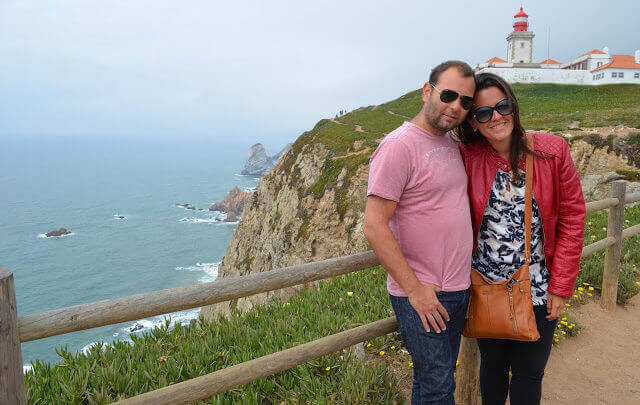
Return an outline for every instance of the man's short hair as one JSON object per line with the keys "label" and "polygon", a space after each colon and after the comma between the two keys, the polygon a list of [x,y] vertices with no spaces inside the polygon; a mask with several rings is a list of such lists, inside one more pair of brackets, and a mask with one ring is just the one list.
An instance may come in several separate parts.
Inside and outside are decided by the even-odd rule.
{"label": "man's short hair", "polygon": [[474,77],[474,72],[472,68],[465,62],[456,60],[450,60],[442,63],[436,66],[431,72],[429,79],[430,84],[437,85],[441,74],[450,68],[455,67],[461,73],[463,77]]}

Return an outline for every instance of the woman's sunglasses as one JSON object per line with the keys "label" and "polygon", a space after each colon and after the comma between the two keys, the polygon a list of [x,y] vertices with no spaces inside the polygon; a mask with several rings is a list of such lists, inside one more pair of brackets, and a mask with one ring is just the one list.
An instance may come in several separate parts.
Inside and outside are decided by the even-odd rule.
{"label": "woman's sunglasses", "polygon": [[473,105],[474,99],[471,97],[458,95],[460,94],[455,91],[448,89],[440,90],[433,84],[429,83],[433,88],[440,93],[440,100],[444,103],[450,103],[454,101],[460,97],[460,103],[463,109],[470,110]]}
{"label": "woman's sunglasses", "polygon": [[472,116],[480,123],[484,123],[488,122],[492,119],[494,110],[503,116],[509,115],[513,113],[513,104],[510,100],[505,98],[497,103],[492,107],[488,106],[481,107],[473,111]]}

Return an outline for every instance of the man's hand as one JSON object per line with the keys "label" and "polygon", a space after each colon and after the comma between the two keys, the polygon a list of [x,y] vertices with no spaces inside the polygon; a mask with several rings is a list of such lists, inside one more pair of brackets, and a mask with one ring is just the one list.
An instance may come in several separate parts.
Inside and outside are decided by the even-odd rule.
{"label": "man's hand", "polygon": [[439,301],[436,295],[436,291],[440,291],[438,286],[427,284],[420,284],[417,288],[408,293],[408,297],[409,301],[420,317],[426,331],[430,333],[430,325],[438,333],[447,329],[444,321],[448,322],[450,318],[446,310]]}
{"label": "man's hand", "polygon": [[550,321],[557,319],[562,313],[565,309],[565,305],[568,299],[568,298],[557,296],[549,293],[547,300],[547,314],[546,319]]}

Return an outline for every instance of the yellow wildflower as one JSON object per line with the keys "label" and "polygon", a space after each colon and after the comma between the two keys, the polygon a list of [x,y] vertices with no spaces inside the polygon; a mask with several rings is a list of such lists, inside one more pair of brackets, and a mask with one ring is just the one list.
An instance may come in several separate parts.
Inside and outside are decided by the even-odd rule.
{"label": "yellow wildflower", "polygon": [[367,343],[366,347],[371,347],[372,346],[371,343]]}
{"label": "yellow wildflower", "polygon": [[566,317],[562,317],[561,319],[562,321],[566,321],[568,319]]}
{"label": "yellow wildflower", "polygon": [[347,294],[349,297],[353,296],[353,292],[352,291],[348,291],[350,292],[347,292]]}
{"label": "yellow wildflower", "polygon": [[568,303],[564,305],[567,307],[568,307],[572,306]]}
{"label": "yellow wildflower", "polygon": [[573,298],[578,298],[578,295],[575,295],[574,293]]}
{"label": "yellow wildflower", "polygon": [[413,362],[410,362],[409,365],[409,367],[413,367]]}
{"label": "yellow wildflower", "polygon": [[327,371],[328,371],[332,368],[329,366],[328,366],[324,369]]}
{"label": "yellow wildflower", "polygon": [[590,284],[586,282],[581,283],[586,286],[587,286]]}
{"label": "yellow wildflower", "polygon": [[588,296],[593,296],[593,294],[591,293],[587,293]]}
{"label": "yellow wildflower", "polygon": [[396,348],[395,347],[393,344],[391,347],[392,350]]}
{"label": "yellow wildflower", "polygon": [[572,324],[567,326],[569,327],[567,328],[571,329],[575,326]]}
{"label": "yellow wildflower", "polygon": [[589,291],[593,291],[594,289],[595,288],[591,286],[589,287],[588,288]]}
{"label": "yellow wildflower", "polygon": [[578,291],[583,291],[584,290],[583,287],[578,287]]}
{"label": "yellow wildflower", "polygon": [[385,351],[383,350],[379,352],[380,357],[381,356],[384,356],[385,355]]}

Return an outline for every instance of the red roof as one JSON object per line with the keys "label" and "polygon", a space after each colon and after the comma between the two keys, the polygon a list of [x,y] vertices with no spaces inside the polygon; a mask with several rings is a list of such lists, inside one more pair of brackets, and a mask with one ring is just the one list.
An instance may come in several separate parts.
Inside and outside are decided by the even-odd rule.
{"label": "red roof", "polygon": [[592,72],[608,68],[625,69],[640,69],[640,64],[635,61],[635,57],[632,55],[612,55],[612,61],[591,71]]}
{"label": "red roof", "polygon": [[578,58],[589,54],[606,54],[606,53],[597,49],[595,49],[578,56]]}
{"label": "red roof", "polygon": [[514,18],[516,18],[523,17],[528,18],[528,15],[524,12],[522,7],[520,7],[520,11],[515,15],[514,14]]}
{"label": "red roof", "polygon": [[485,63],[507,63],[506,61],[501,59],[498,57],[494,57],[492,58]]}
{"label": "red roof", "polygon": [[561,63],[552,59],[549,59],[542,61],[541,64],[548,64],[552,65],[561,64]]}

